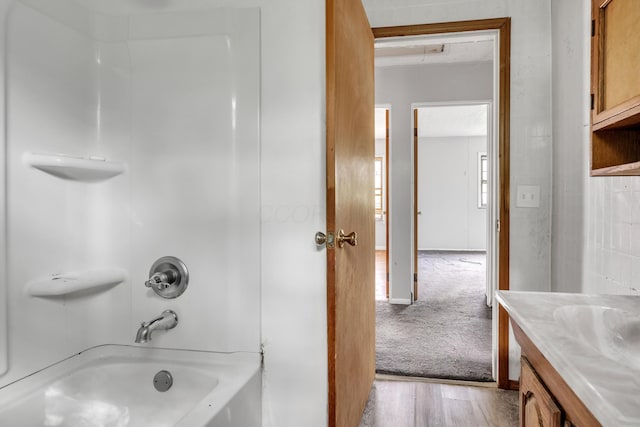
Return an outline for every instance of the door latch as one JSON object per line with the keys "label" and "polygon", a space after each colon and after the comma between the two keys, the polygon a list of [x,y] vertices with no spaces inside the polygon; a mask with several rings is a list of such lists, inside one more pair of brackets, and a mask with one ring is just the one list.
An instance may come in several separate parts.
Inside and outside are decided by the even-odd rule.
{"label": "door latch", "polygon": [[335,236],[334,232],[328,232],[325,236],[325,234],[321,232],[317,232],[315,235],[315,241],[316,245],[324,245],[328,248],[334,248],[335,246]]}

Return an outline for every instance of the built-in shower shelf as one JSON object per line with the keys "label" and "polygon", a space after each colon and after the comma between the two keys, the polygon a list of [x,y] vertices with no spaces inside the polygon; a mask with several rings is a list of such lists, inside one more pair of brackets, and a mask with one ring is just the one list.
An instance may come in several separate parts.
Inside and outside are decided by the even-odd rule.
{"label": "built-in shower shelf", "polygon": [[125,169],[125,165],[123,162],[107,160],[102,157],[90,157],[86,158],[73,156],[62,154],[53,154],[35,153],[28,152],[24,154],[24,162],[32,167],[57,177],[64,179],[89,182],[102,181],[113,177],[123,173]]}
{"label": "built-in shower shelf", "polygon": [[121,269],[101,269],[103,270],[80,271],[61,274],[54,274],[28,282],[24,287],[28,295],[39,297],[49,297],[60,296],[90,290],[96,291],[104,288],[108,288],[122,283],[126,278],[126,271]]}

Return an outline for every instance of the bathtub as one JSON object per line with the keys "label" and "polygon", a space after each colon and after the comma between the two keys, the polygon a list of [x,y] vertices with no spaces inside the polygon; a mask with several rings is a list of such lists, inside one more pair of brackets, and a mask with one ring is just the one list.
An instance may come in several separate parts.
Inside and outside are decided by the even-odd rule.
{"label": "bathtub", "polygon": [[[35,426],[96,427],[172,426],[183,427],[258,427],[261,423],[261,382],[260,355],[256,353],[221,353],[145,348],[131,346],[105,345],[89,349],[6,386],[0,389],[0,425],[27,427]],[[170,382],[166,374],[161,374],[154,385],[154,378],[159,371],[168,371],[172,378],[172,387],[161,392]]]}

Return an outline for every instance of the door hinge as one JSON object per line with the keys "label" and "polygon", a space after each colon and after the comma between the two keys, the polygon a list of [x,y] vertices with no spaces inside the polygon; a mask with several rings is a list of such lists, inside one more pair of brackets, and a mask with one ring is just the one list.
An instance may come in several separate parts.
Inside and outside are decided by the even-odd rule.
{"label": "door hinge", "polygon": [[386,281],[389,282],[390,276],[389,272],[387,272],[386,275]]}
{"label": "door hinge", "polygon": [[417,273],[414,273],[413,275],[413,279],[414,283],[417,283],[418,279],[417,277]]}
{"label": "door hinge", "polygon": [[595,35],[596,29],[596,25],[595,20],[592,20],[591,23],[591,36],[594,37]]}
{"label": "door hinge", "polygon": [[594,96],[593,92],[590,96],[590,109],[593,110],[594,108],[595,98],[594,100]]}
{"label": "door hinge", "polygon": [[496,221],[496,232],[500,233],[501,224],[499,219],[497,220]]}

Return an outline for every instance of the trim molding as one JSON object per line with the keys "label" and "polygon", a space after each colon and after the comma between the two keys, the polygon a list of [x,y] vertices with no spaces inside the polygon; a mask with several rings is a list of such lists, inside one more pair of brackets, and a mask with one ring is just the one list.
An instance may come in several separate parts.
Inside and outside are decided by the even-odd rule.
{"label": "trim molding", "polygon": [[391,304],[404,305],[411,305],[411,299],[389,299],[389,303]]}

